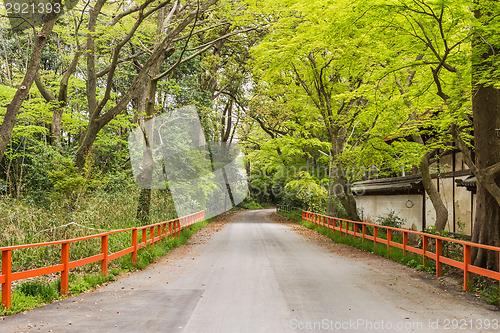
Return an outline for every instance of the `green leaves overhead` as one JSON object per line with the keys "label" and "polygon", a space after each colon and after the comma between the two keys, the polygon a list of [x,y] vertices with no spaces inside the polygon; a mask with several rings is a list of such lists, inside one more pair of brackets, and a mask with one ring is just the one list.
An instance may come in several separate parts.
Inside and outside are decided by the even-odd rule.
{"label": "green leaves overhead", "polygon": [[[251,50],[255,85],[249,114],[259,122],[247,140],[257,142],[249,156],[260,156],[255,160],[256,168],[282,163],[282,168],[298,167],[311,162],[328,166],[328,160],[317,152],[332,150],[332,163],[347,168],[368,168],[376,166],[381,175],[394,175],[402,170],[410,171],[426,153],[453,149],[454,145],[450,130],[452,126],[465,129],[462,136],[472,139],[467,133],[471,129],[472,63],[480,70],[475,74],[475,81],[488,85],[498,85],[498,56],[494,54],[484,59],[484,49],[499,44],[499,5],[497,1],[433,0],[319,1],[290,0],[286,1],[246,1],[255,18],[266,24],[266,34],[260,43]],[[473,48],[474,36],[479,36],[481,48]],[[474,12],[480,8],[487,16],[474,18]],[[313,137],[321,143],[310,144]]]}

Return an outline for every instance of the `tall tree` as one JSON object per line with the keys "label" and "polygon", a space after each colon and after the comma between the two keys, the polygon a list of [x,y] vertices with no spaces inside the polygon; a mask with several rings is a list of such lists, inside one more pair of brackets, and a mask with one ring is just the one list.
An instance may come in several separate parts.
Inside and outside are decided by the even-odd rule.
{"label": "tall tree", "polygon": [[0,127],[0,161],[2,160],[10,140],[17,116],[23,102],[28,94],[37,74],[42,53],[44,48],[51,33],[57,18],[54,13],[52,17],[50,14],[38,33],[34,28],[35,41],[27,68],[21,84],[18,88],[11,102],[7,106],[6,112],[1,126]]}
{"label": "tall tree", "polygon": [[[474,14],[476,22],[472,44],[473,51],[472,68],[472,102],[474,137],[474,149],[475,161],[469,145],[463,141],[460,129],[456,126],[452,128],[455,141],[464,154],[466,163],[471,169],[477,179],[476,216],[472,240],[479,243],[496,246],[500,246],[500,90],[498,84],[498,63],[500,47],[496,34],[500,26],[498,18],[500,11],[500,3],[496,1],[486,0],[482,1],[475,1]],[[498,255],[492,251],[475,248],[472,253],[474,265],[485,267],[492,269],[498,269]]]}
{"label": "tall tree", "polygon": [[[193,1],[179,7],[172,19],[172,25],[168,27],[163,39],[147,52],[149,54],[146,60],[139,65],[140,69],[125,93],[118,98],[112,106],[109,105],[113,84],[119,63],[131,60],[134,56],[120,58],[123,47],[128,44],[145,19],[161,8],[172,3],[172,1],[162,2],[155,6],[153,4],[154,0],[147,0],[142,4],[124,12],[111,20],[116,21],[118,17],[122,17],[137,12],[131,28],[125,33],[111,52],[111,63],[99,72],[96,60],[96,41],[94,37],[97,27],[97,19],[106,0],[98,0],[94,7],[89,14],[88,33],[86,49],[87,63],[87,87],[89,114],[90,118],[89,123],[81,139],[76,158],[77,165],[81,167],[84,163],[85,157],[92,146],[100,130],[120,113],[127,108],[130,102],[147,83],[149,79],[159,80],[167,76],[177,67],[209,49],[215,43],[221,39],[254,29],[250,28],[232,31],[224,36],[212,39],[201,45],[188,49],[190,52],[181,51],[181,57],[167,69],[156,75],[152,72],[157,64],[163,64],[166,59],[172,55],[176,42],[187,39],[202,32],[222,25],[229,24],[226,20],[212,20],[208,18],[199,23],[196,19],[200,13],[205,13],[208,9],[217,4],[219,0],[210,0],[202,2]],[[104,92],[102,99],[98,101],[98,79],[102,76],[106,76],[105,84],[102,88]]]}

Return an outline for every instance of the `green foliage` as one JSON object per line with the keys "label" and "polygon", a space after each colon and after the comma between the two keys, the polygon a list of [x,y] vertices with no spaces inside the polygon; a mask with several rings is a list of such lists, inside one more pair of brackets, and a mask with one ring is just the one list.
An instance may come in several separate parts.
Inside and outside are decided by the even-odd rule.
{"label": "green foliage", "polygon": [[75,295],[99,286],[107,282],[113,281],[117,278],[115,276],[119,274],[121,271],[115,268],[109,272],[107,276],[102,275],[97,273],[81,275],[70,275],[69,294]]}
{"label": "green foliage", "polygon": [[12,305],[10,309],[0,308],[0,316],[10,315],[25,311],[30,310],[36,307],[44,304],[42,300],[38,297],[28,296],[22,293],[14,291],[11,296],[11,303]]}
{"label": "green foliage", "polygon": [[50,193],[54,190],[52,181],[49,174],[54,170],[60,166],[64,159],[61,153],[52,147],[41,144],[35,141],[31,141],[23,155],[17,156],[9,155],[9,159],[14,158],[18,161],[22,161],[22,166],[24,169],[24,180],[17,180],[22,182],[22,188],[25,195],[25,199],[29,202],[47,207],[50,202]]}
{"label": "green foliage", "polygon": [[249,210],[257,209],[261,209],[263,208],[261,204],[255,201],[252,197],[248,196],[237,206],[246,209],[251,209]]}
{"label": "green foliage", "polygon": [[302,217],[301,212],[297,211],[292,211],[288,212],[284,211],[278,211],[277,214],[282,216],[291,221],[297,223],[301,223],[302,219]]}
{"label": "green foliage", "polygon": [[379,216],[376,221],[376,223],[385,226],[397,228],[401,228],[406,222],[406,220],[397,216],[395,212],[394,211],[390,211],[390,213],[386,216]]}
{"label": "green foliage", "polygon": [[284,203],[294,206],[305,207],[310,210],[314,210],[320,206],[320,198],[327,196],[328,194],[327,190],[319,185],[307,171],[302,171],[289,181],[285,187]]}
{"label": "green foliage", "polygon": [[36,297],[35,298],[39,297],[43,302],[48,303],[55,299],[59,298],[59,291],[57,288],[57,283],[47,283],[41,280],[32,280],[30,281],[23,282],[18,286],[16,287],[16,291],[23,294],[26,296]]}
{"label": "green foliage", "polygon": [[61,162],[56,169],[52,171],[48,171],[48,175],[54,189],[58,195],[61,195],[68,200],[74,200],[75,191],[76,192],[82,188],[85,182],[85,178],[82,176],[72,160],[68,158],[63,158]]}

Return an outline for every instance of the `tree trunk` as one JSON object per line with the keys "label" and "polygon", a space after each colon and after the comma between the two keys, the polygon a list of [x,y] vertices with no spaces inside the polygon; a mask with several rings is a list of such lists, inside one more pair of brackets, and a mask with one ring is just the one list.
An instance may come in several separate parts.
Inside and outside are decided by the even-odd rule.
{"label": "tree trunk", "polygon": [[[349,220],[356,221],[361,221],[357,211],[357,205],[353,194],[350,188],[350,184],[348,180],[347,175],[341,163],[337,163],[335,168],[336,172],[330,171],[330,181],[333,181],[333,186],[332,190],[334,195],[338,197],[346,212]],[[332,132],[331,140],[332,146],[331,154],[332,156],[332,163],[335,163],[334,159],[342,153],[344,143],[346,139],[345,128],[334,127],[331,132]]]}
{"label": "tree trunk", "polygon": [[245,168],[247,179],[248,190],[247,195],[251,196],[252,194],[252,188],[251,169],[251,163],[247,156],[247,160],[245,164]]}
{"label": "tree trunk", "polygon": [[[478,83],[478,78],[482,76],[485,69],[495,65],[489,58],[500,51],[499,47],[492,37],[493,43],[487,43],[485,39],[489,39],[488,32],[479,31],[473,39],[472,47],[477,56],[473,61],[472,72],[473,94],[472,103],[474,130],[475,160],[476,168],[482,173],[477,175],[476,215],[473,230],[472,240],[479,243],[500,247],[500,200],[498,196],[500,180],[499,172],[485,175],[482,171],[500,162],[500,90],[490,85]],[[498,252],[489,251],[472,248],[472,263],[477,266],[499,270]],[[492,22],[493,13],[482,11],[479,7],[473,12],[477,20],[482,19],[485,15]],[[484,1],[484,6],[497,1]]]}
{"label": "tree trunk", "polygon": [[[479,170],[483,170],[495,164],[500,163],[500,90],[491,87],[479,86],[472,101],[473,109],[474,134],[476,161],[476,165]],[[482,182],[478,181],[477,184],[476,207],[476,213],[472,241],[495,246],[500,246],[500,208],[498,202]],[[490,251],[478,251],[475,249],[472,253],[473,263],[478,266],[493,269],[498,269],[498,253]],[[500,183],[498,175],[495,179],[496,184]]]}
{"label": "tree trunk", "polygon": [[12,133],[17,116],[22,104],[26,97],[35,79],[36,74],[38,70],[42,52],[55,23],[56,19],[55,18],[45,22],[36,38],[26,73],[22,82],[15,94],[11,102],[7,106],[6,114],[5,114],[4,119],[0,128],[0,161],[2,160],[12,135]]}
{"label": "tree trunk", "polygon": [[[143,224],[147,224],[151,219],[150,215],[151,197],[151,188],[144,188],[144,186],[151,186],[154,165],[152,149],[155,148],[150,146],[152,138],[146,138],[146,148],[143,155],[144,163],[144,169],[142,175],[142,184],[143,188],[140,194],[136,217],[141,220]],[[155,111],[157,87],[157,80],[151,79],[144,83],[144,89],[139,89],[138,104],[137,110],[143,119],[139,119],[144,133],[153,133],[154,126],[153,121],[146,122],[154,116]],[[157,43],[161,43],[161,38],[164,27],[164,23],[166,12],[164,7],[158,11],[157,26]],[[155,77],[159,72],[163,63],[163,58],[159,58],[156,63],[152,65],[150,78]]]}
{"label": "tree trunk", "polygon": [[147,188],[142,188],[139,196],[136,217],[141,223],[143,225],[148,225],[151,219],[150,217],[151,195],[151,189]]}
{"label": "tree trunk", "polygon": [[335,184],[332,173],[332,165],[331,155],[329,156],[328,173],[328,189],[327,208],[326,206],[327,211],[327,215],[335,217],[338,217],[338,210],[335,202],[334,195],[335,197],[334,188]]}
{"label": "tree trunk", "polygon": [[[420,160],[419,167],[422,177],[422,183],[425,191],[431,200],[436,214],[436,221],[435,226],[437,231],[442,231],[446,226],[448,219],[448,211],[436,187],[432,182],[429,165],[430,153],[426,153]],[[413,84],[416,73],[417,72],[413,70],[408,73],[404,86],[397,81],[396,82],[400,89],[401,95],[407,94],[408,90]],[[413,141],[420,144],[425,150],[425,142],[422,135],[412,135]],[[417,116],[415,112],[410,115],[412,121],[418,122]],[[408,101],[404,104],[410,109],[412,109],[412,103]],[[418,55],[414,61],[419,61],[423,59],[423,55]]]}
{"label": "tree trunk", "polygon": [[[154,165],[152,149],[151,144],[152,137],[147,137],[145,133],[153,134],[154,125],[152,120],[148,121],[152,116],[154,112],[154,102],[152,106],[148,99],[152,91],[151,83],[146,85],[138,97],[138,112],[141,116],[139,118],[139,125],[142,129],[145,136],[144,138],[146,143],[144,152],[143,153],[143,169],[141,176],[140,186],[142,187],[139,198],[136,216],[144,225],[148,224],[151,220],[150,216],[151,196],[152,177]],[[153,97],[155,97],[156,89],[156,85],[155,85]]]}
{"label": "tree trunk", "polygon": [[429,166],[429,153],[426,153],[421,159],[419,167],[422,175],[422,183],[426,193],[428,194],[430,198],[436,213],[436,219],[435,226],[437,231],[443,231],[447,223],[448,219],[448,211],[441,198],[440,194],[435,186],[432,182]]}
{"label": "tree trunk", "polygon": [[332,192],[331,194],[329,189],[329,195],[327,199],[327,208],[326,206],[328,216],[338,217],[338,212],[337,207],[335,203],[335,200]]}
{"label": "tree trunk", "polygon": [[335,193],[338,198],[346,211],[349,220],[356,221],[361,221],[357,211],[357,205],[353,194],[350,188],[350,184],[346,176],[342,167],[341,168],[341,172],[335,180],[336,188],[341,190],[336,190]]}
{"label": "tree trunk", "polygon": [[51,130],[50,134],[51,138],[51,143],[55,145],[60,146],[61,144],[61,133],[62,117],[64,112],[64,108],[55,108],[53,111],[53,115],[51,125]]}
{"label": "tree trunk", "polygon": [[85,161],[87,156],[95,141],[99,132],[104,125],[97,121],[91,119],[87,128],[84,133],[84,135],[80,142],[79,147],[76,154],[76,160],[75,164],[80,170],[85,165]]}

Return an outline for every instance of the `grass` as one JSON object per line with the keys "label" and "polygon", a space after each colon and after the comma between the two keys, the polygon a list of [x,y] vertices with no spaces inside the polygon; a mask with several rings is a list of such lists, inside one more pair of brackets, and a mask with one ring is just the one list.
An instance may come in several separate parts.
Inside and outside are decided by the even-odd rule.
{"label": "grass", "polygon": [[[344,234],[340,237],[340,232],[331,230],[331,229],[316,225],[312,222],[302,221],[300,212],[279,212],[277,213],[291,221],[299,223],[328,237],[335,242],[355,247],[365,251],[371,252],[420,271],[424,271],[430,274],[435,274],[435,261],[427,257],[424,265],[422,256],[411,253],[404,254],[402,249],[391,247],[390,251],[387,250],[387,245],[378,243],[374,246],[373,241],[369,240],[363,242],[362,238]],[[475,294],[490,304],[499,306],[499,290],[498,281],[478,276],[474,276],[469,282],[469,291]],[[447,265],[443,265],[443,270],[445,274],[450,267]],[[393,236],[394,242],[398,240]],[[384,235],[379,233],[379,237]]]}
{"label": "grass", "polygon": [[301,223],[302,219],[302,217],[301,212],[297,211],[286,212],[284,211],[280,211],[277,213],[291,221],[298,223]]}
{"label": "grass", "polygon": [[[5,196],[0,198],[0,246],[36,243],[86,236],[109,230],[121,229],[143,225],[136,218],[136,211],[139,192],[138,188],[134,187],[124,191],[109,193],[97,191],[78,201],[78,206],[68,210],[68,203],[63,200],[59,201],[54,200],[48,207],[39,206],[28,201],[16,200]],[[13,271],[27,270],[45,266],[58,264],[60,260],[60,246],[48,246],[13,251],[12,255]],[[175,218],[175,210],[171,197],[161,191],[153,191],[151,205],[151,221],[165,221]],[[72,244],[70,253],[71,261],[98,254],[100,250],[99,239],[95,239]],[[109,251],[114,252],[124,248],[131,243],[131,233],[121,233],[110,236]],[[83,268],[90,273],[95,267],[90,266]],[[113,214],[110,214],[109,207],[113,207]]]}
{"label": "grass", "polygon": [[[75,295],[100,286],[105,283],[115,280],[117,276],[123,273],[138,270],[142,270],[157,259],[168,253],[171,249],[185,244],[190,237],[205,226],[214,219],[210,219],[199,222],[181,231],[179,238],[164,238],[161,243],[155,243],[154,247],[149,246],[138,251],[137,262],[137,266],[132,263],[130,254],[120,258],[110,263],[110,268],[107,276],[97,273],[75,274],[70,274],[69,281],[69,295]],[[52,302],[67,297],[59,295],[60,287],[60,279],[53,281],[48,281],[42,278],[25,281],[16,286],[12,293],[11,304],[11,308],[7,309],[0,309],[0,316],[9,315],[29,310]]]}

